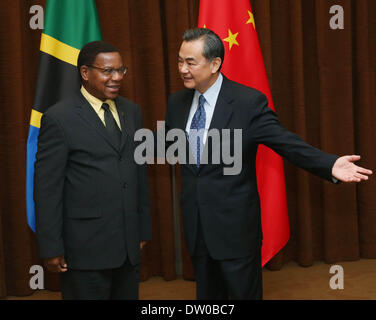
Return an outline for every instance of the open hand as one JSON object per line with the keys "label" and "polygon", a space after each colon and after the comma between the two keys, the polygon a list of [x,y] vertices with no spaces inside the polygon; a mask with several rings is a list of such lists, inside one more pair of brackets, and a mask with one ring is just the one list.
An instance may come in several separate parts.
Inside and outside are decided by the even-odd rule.
{"label": "open hand", "polygon": [[337,159],[333,166],[332,171],[332,176],[339,180],[343,182],[359,182],[363,180],[368,180],[368,175],[372,175],[372,171],[358,166],[352,162],[358,161],[361,157],[358,155],[351,155],[349,156],[343,156]]}

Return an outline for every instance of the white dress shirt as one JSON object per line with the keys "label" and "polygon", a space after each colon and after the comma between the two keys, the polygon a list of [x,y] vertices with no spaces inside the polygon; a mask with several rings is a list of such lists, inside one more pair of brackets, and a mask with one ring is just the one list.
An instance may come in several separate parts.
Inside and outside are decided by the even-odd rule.
{"label": "white dress shirt", "polygon": [[[210,126],[214,111],[217,100],[221,87],[223,81],[223,77],[220,72],[217,79],[211,87],[203,94],[205,99],[204,108],[206,113],[205,132],[204,130],[203,142],[205,146],[208,131]],[[186,126],[186,131],[187,135],[189,135],[191,123],[198,106],[199,98],[201,94],[198,90],[195,90],[194,96],[192,102]]]}

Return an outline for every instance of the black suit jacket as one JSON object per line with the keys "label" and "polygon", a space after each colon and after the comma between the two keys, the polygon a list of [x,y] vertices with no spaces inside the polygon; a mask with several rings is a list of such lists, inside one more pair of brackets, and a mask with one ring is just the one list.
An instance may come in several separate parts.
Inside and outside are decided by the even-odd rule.
{"label": "black suit jacket", "polygon": [[[223,170],[226,166],[222,161],[218,164],[211,163],[211,140],[207,140],[204,153],[207,152],[209,163],[201,165],[199,169],[193,164],[182,164],[182,180],[181,203],[185,238],[189,253],[194,254],[198,223],[197,219],[200,218],[204,237],[209,252],[214,259],[230,259],[242,257],[249,255],[256,245],[260,244],[262,237],[259,197],[256,178],[256,154],[259,143],[269,147],[296,165],[331,182],[331,169],[338,156],[327,154],[307,144],[296,135],[288,131],[282,127],[273,111],[268,106],[267,97],[258,91],[231,81],[224,77],[211,122],[210,129],[242,129],[242,169],[238,175],[224,175]],[[166,131],[176,128],[185,129],[194,93],[194,90],[186,89],[176,93],[169,98],[166,115]],[[229,144],[234,144],[233,137]]]}
{"label": "black suit jacket", "polygon": [[123,264],[127,256],[132,264],[138,264],[140,260],[140,241],[151,239],[149,207],[149,196],[146,167],[137,165],[133,157],[135,146],[133,138],[134,132],[143,126],[140,108],[131,101],[119,96],[115,101],[122,128],[121,147],[116,147],[112,141],[99,117],[81,93],[77,93],[74,97],[61,101],[47,110],[42,117],[35,166],[34,194],[36,217],[36,230],[39,252],[42,258],[54,257],[64,254],[69,268],[95,270],[114,268]]}

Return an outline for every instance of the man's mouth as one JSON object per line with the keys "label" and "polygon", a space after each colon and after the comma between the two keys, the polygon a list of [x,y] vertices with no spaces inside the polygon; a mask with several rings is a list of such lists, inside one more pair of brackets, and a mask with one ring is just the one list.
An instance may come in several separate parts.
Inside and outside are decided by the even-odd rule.
{"label": "man's mouth", "polygon": [[120,85],[107,85],[106,87],[110,90],[108,91],[114,92],[118,92],[120,88]]}

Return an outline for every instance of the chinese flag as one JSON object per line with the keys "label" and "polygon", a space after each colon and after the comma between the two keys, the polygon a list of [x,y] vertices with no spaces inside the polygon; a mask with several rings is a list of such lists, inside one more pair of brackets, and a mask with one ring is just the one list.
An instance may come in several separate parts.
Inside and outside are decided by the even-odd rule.
{"label": "chinese flag", "polygon": [[[249,0],[201,0],[199,11],[199,27],[206,27],[216,32],[223,41],[225,48],[225,59],[221,70],[229,79],[254,88],[265,94],[268,99],[270,108],[274,109],[273,103],[257,35],[255,21]],[[261,203],[261,215],[263,235],[262,256],[262,265],[264,266],[278,251],[282,249],[289,239],[289,228],[283,164],[281,157],[265,146],[259,145],[256,162],[257,180]]]}

